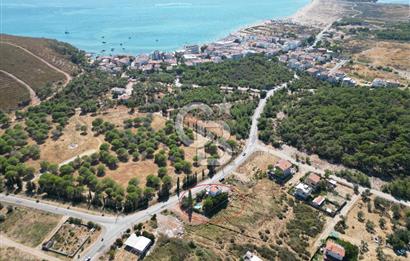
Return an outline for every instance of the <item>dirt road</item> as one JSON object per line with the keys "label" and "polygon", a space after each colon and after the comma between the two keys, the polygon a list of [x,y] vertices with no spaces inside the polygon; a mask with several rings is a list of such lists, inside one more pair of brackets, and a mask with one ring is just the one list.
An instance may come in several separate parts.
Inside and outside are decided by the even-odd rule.
{"label": "dirt road", "polygon": [[40,100],[33,89],[26,83],[12,74],[7,72],[8,71],[1,70],[0,71],[21,84],[29,91],[31,101],[31,105],[38,105],[40,102]]}
{"label": "dirt road", "polygon": [[17,249],[30,255],[36,256],[37,257],[42,260],[57,261],[61,261],[58,258],[51,256],[48,255],[42,251],[41,250],[29,247],[26,246],[16,242],[8,238],[3,235],[0,235],[0,238],[1,246],[6,246],[13,247]]}

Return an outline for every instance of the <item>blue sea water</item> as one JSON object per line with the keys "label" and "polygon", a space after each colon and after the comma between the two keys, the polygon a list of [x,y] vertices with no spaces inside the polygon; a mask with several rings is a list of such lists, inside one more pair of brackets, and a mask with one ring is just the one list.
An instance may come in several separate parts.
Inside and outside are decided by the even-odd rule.
{"label": "blue sea water", "polygon": [[[29,36],[52,38],[71,43],[75,46],[88,52],[98,53],[104,49],[109,53],[125,53],[134,54],[150,52],[156,50],[170,51],[180,48],[186,44],[206,43],[223,37],[241,27],[261,21],[274,18],[284,18],[291,15],[300,8],[309,3],[309,0],[0,0],[1,24],[0,29],[1,33]],[[109,51],[114,48],[113,52]]]}

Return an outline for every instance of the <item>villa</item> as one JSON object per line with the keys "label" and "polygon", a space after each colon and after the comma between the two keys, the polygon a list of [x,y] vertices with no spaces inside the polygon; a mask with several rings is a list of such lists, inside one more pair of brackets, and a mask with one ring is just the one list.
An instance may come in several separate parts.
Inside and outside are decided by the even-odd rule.
{"label": "villa", "polygon": [[279,160],[275,166],[276,168],[280,169],[283,173],[285,175],[290,175],[292,171],[292,165],[289,161],[282,159],[280,160]]}
{"label": "villa", "polygon": [[295,188],[295,196],[296,196],[304,200],[308,198],[311,194],[313,190],[310,186],[304,183],[299,183]]}
{"label": "villa", "polygon": [[318,185],[321,179],[321,177],[319,175],[312,173],[303,181],[308,185],[309,185],[314,188],[316,188]]}

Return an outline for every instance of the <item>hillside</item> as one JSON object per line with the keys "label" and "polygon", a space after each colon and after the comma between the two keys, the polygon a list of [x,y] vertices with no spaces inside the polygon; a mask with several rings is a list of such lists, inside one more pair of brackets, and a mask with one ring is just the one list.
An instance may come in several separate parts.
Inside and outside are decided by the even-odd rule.
{"label": "hillside", "polygon": [[50,63],[65,72],[71,75],[74,75],[80,72],[78,64],[81,60],[82,53],[78,49],[74,47],[69,44],[50,39],[42,38],[35,38],[0,34],[1,42],[5,42],[14,44],[22,47],[26,49]]}
{"label": "hillside", "polygon": [[9,110],[15,108],[15,106],[24,101],[29,101],[30,98],[28,90],[21,84],[13,79],[3,72],[0,71],[0,94],[1,92],[0,101],[0,107],[5,110]]}
{"label": "hillside", "polygon": [[30,90],[34,98],[37,94],[40,98],[44,98],[50,95],[58,86],[63,86],[71,79],[71,75],[75,75],[80,71],[80,67],[76,64],[81,62],[82,53],[70,45],[52,40],[4,35],[0,35],[0,55],[2,58],[0,62],[0,71],[2,71],[0,80],[2,93],[8,95],[2,95],[3,99],[0,99],[0,109],[8,111],[15,109],[20,105],[29,103],[30,99],[29,94]]}

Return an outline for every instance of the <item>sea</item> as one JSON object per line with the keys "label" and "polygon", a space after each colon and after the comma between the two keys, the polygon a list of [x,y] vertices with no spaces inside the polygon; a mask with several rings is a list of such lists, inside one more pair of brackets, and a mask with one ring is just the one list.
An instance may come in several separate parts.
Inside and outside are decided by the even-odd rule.
{"label": "sea", "polygon": [[270,19],[280,19],[288,17],[310,2],[310,0],[182,0],[178,1],[165,0],[5,0],[0,0],[0,33],[37,37],[51,38],[70,43],[81,49],[94,54],[101,54],[104,49],[104,54],[133,54],[148,53],[155,50],[172,51],[190,44],[201,44],[217,40],[240,28]]}

